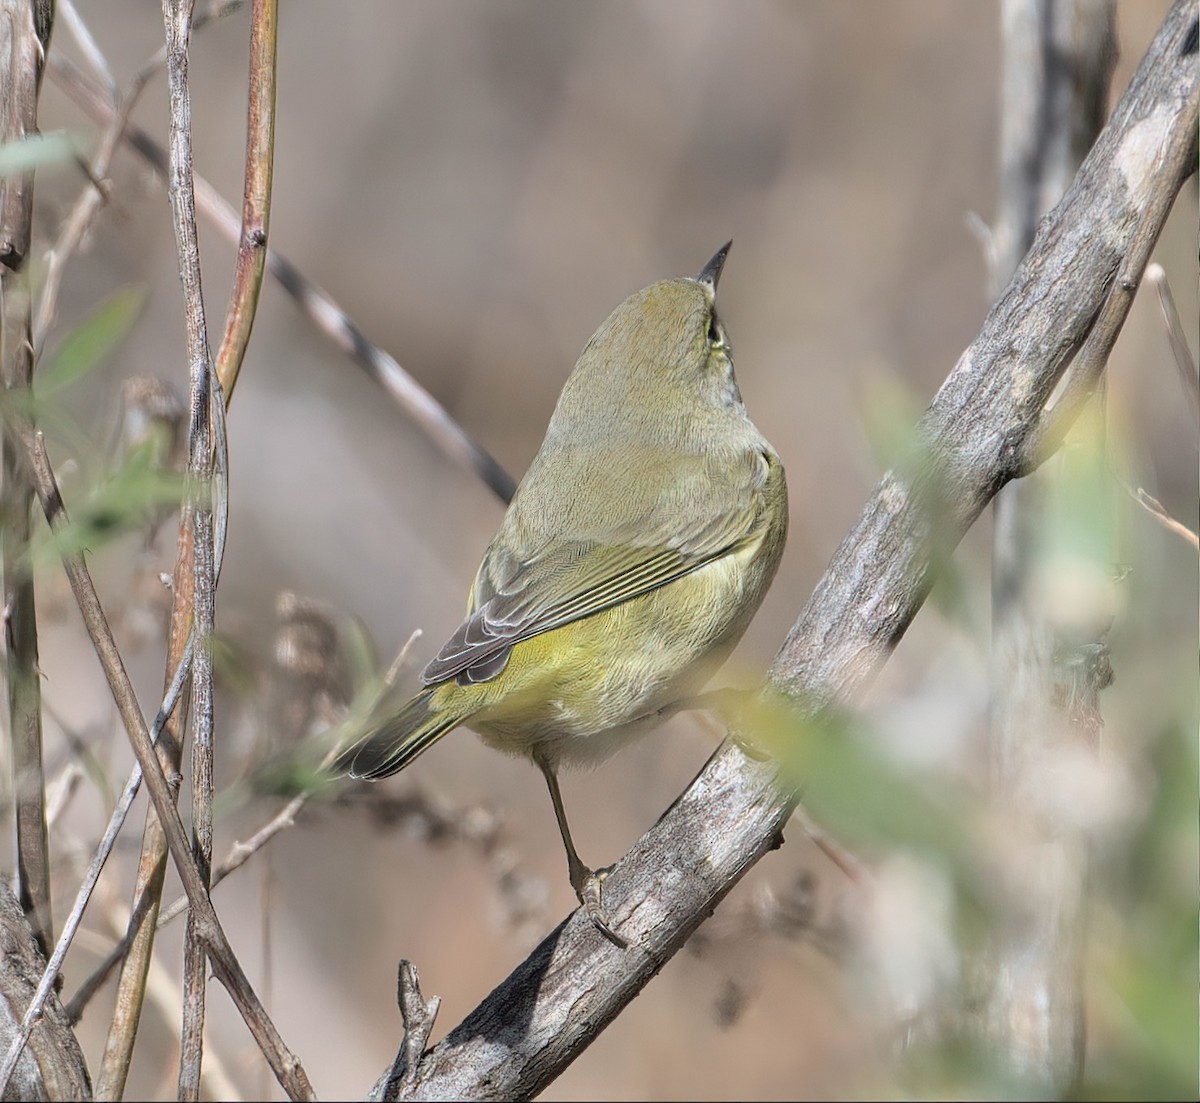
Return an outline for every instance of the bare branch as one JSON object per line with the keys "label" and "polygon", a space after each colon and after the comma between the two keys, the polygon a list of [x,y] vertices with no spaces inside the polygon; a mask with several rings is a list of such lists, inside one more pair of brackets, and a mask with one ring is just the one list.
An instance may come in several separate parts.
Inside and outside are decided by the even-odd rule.
{"label": "bare branch", "polygon": [[1183,538],[1195,548],[1200,548],[1200,536],[1172,516],[1159,501],[1139,486],[1135,492],[1125,488],[1144,509],[1169,531],[1173,532]]}
{"label": "bare branch", "polygon": [[[215,974],[226,988],[280,1082],[292,1099],[312,1098],[312,1089],[297,1059],[286,1048],[254,992],[227,939],[195,863],[184,828],[174,804],[174,794],[159,763],[130,680],[114,640],[89,571],[81,555],[70,553],[63,555],[63,563],[84,622],[124,724],[166,837],[170,853],[188,896],[199,936],[204,942]],[[37,495],[52,531],[58,534],[69,520],[40,434],[28,429],[23,437]]]}
{"label": "bare branch", "polygon": [[[52,992],[33,1023],[30,1046],[19,1063],[14,1059],[15,1075],[9,1088],[2,1094],[5,1099],[81,1100],[90,1098],[91,1088],[83,1055],[56,997]],[[44,961],[37,948],[20,907],[6,884],[0,881],[0,1045],[6,1052],[16,1048],[10,1041],[20,1032],[15,1029],[18,1017],[31,1018],[25,1011],[43,971]]]}
{"label": "bare branch", "polygon": [[398,971],[397,997],[404,1029],[403,1042],[391,1069],[369,1094],[372,1099],[395,1100],[401,1090],[409,1090],[413,1086],[421,1057],[428,1043],[441,1002],[440,997],[434,996],[426,1001],[421,992],[418,972],[411,961],[401,960]]}
{"label": "bare branch", "polygon": [[[52,0],[4,0],[0,5],[0,141],[18,141],[37,134],[37,100],[47,50],[49,46],[54,10]],[[32,225],[33,173],[29,171],[0,181],[0,264],[14,272],[21,270],[28,253]]]}
{"label": "bare branch", "polygon": [[[49,843],[44,804],[45,784],[42,756],[42,704],[34,580],[27,556],[33,494],[20,468],[20,446],[5,427],[0,484],[0,533],[8,718],[12,740],[19,895],[43,954],[53,944]],[[30,171],[0,180],[0,367],[4,391],[29,394],[32,384],[34,362],[31,338],[31,302],[24,268],[31,237],[34,177]],[[0,0],[0,143],[23,141],[37,134],[38,94],[54,9],[47,0]]]}
{"label": "bare branch", "polygon": [[[89,181],[73,207],[54,246],[47,254],[47,268],[34,328],[35,347],[40,355],[49,329],[53,321],[59,291],[66,264],[81,242],[108,198],[105,180],[115,151],[119,144],[130,114],[150,74],[144,68],[133,81],[130,88],[114,109],[88,170]],[[86,55],[107,77],[111,88],[112,77],[95,41],[71,3],[67,2],[62,5],[69,27]],[[113,89],[113,103],[118,103]]]}
{"label": "bare branch", "polygon": [[1156,291],[1176,366],[1188,400],[1189,408],[1196,426],[1200,429],[1200,377],[1197,373],[1197,365],[1188,345],[1187,338],[1177,310],[1165,272],[1160,265],[1152,264],[1147,268],[1146,277]]}
{"label": "bare branch", "polygon": [[[919,424],[935,474],[887,473],[792,629],[769,674],[771,685],[806,709],[855,701],[889,656],[932,587],[939,553],[956,544],[999,487],[1021,470],[1023,453],[1055,383],[1084,341],[1135,237],[1156,237],[1170,201],[1195,165],[1200,76],[1195,54],[1196,12],[1190,0],[1178,0],[1066,198],[1043,224],[1039,238]],[[466,1020],[422,1058],[409,1098],[528,1098],[544,1088],[642,989],[749,868],[776,844],[793,805],[795,781],[770,762],[751,760],[727,742],[669,811],[614,868],[605,883],[606,906],[631,946],[618,951],[578,912],[558,928]]]}
{"label": "bare branch", "polygon": [[[293,797],[261,827],[244,841],[235,841],[222,861],[213,868],[211,888],[215,888],[228,876],[242,866],[282,831],[293,826],[299,813],[313,795],[313,790],[306,790]],[[67,1014],[72,1022],[77,1021],[85,1007],[111,973],[128,955],[140,927],[133,925],[80,987],[67,1006]],[[170,905],[159,912],[156,907],[157,927],[162,927],[187,911],[188,901],[186,894],[175,899]],[[383,684],[390,685],[407,656],[409,649],[420,634],[414,632],[399,652]],[[340,745],[330,747],[318,769],[324,770],[338,752]],[[292,613],[301,600],[288,593],[281,603]],[[218,563],[224,541],[219,527]]]}
{"label": "bare branch", "polygon": [[251,19],[250,62],[246,161],[242,211],[234,286],[228,311],[224,336],[217,360],[217,375],[224,389],[227,403],[231,400],[254,321],[266,258],[270,218],[270,202],[273,165],[276,82],[277,3],[273,0],[254,0]]}
{"label": "bare branch", "polygon": [[[53,954],[45,968],[15,1039],[0,1065],[0,1096],[2,1096],[22,1050],[42,1013],[42,1009],[51,994],[103,868],[114,846],[130,807],[139,790],[142,776],[140,766],[135,765],[112,814],[108,825],[86,872]],[[161,705],[150,734],[152,740],[156,742],[184,684],[190,665],[191,651],[189,647]],[[78,1019],[68,1012],[68,1021],[74,1022]]]}
{"label": "bare branch", "polygon": [[[180,1025],[178,1011],[182,1001],[182,991],[169,966],[156,957],[151,959],[146,986],[147,1001],[155,1009],[164,1030],[171,1033],[175,1048],[179,1043],[178,1029]],[[206,1098],[236,1103],[243,1098],[227,1066],[227,1062],[208,1045],[203,1070],[203,1093]],[[109,899],[107,923],[113,934],[119,935],[129,927],[129,917],[125,908],[114,899]]]}
{"label": "bare branch", "polygon": [[[190,401],[187,489],[183,523],[190,528],[193,581],[190,612],[195,641],[192,669],[192,847],[202,891],[207,894],[211,871],[213,772],[213,676],[211,644],[215,612],[215,578],[211,492],[212,462],[212,370],[203,299],[194,201],[190,104],[188,76],[191,0],[163,0],[170,118],[168,193],[171,205],[185,312]],[[206,1003],[205,953],[196,911],[189,913],[184,960],[184,1002],[178,1096],[184,1100],[198,1100]]]}
{"label": "bare branch", "polygon": [[[445,409],[387,352],[373,344],[326,290],[308,278],[282,254],[270,248],[266,254],[267,269],[319,330],[356,362],[454,463],[480,478],[504,503],[510,500],[515,490],[515,481],[491,455],[459,426]],[[55,55],[48,66],[52,77],[81,108],[104,125],[111,119],[114,110],[101,89],[66,59]],[[229,241],[240,241],[239,221],[231,206],[201,177],[196,177],[197,204]],[[140,156],[165,179],[167,175],[167,154],[152,136],[136,126],[128,126],[124,136]]]}
{"label": "bare branch", "polygon": [[[919,429],[937,468],[937,494],[945,509],[936,529],[920,505],[936,488],[894,471],[887,474],[811,597],[772,668],[772,678],[798,698],[813,693],[817,702],[853,699],[885,661],[932,585],[931,537],[940,536],[938,551],[962,534],[1001,484],[1023,472],[1044,406],[1071,358],[1085,341],[1106,302],[1118,273],[1135,286],[1140,267],[1125,268],[1133,244],[1156,239],[1176,192],[1195,167],[1196,51],[1187,52],[1191,8],[1178,0],[1062,203],[1042,222],[1037,240],[921,420]],[[1119,298],[1127,298],[1132,288],[1120,287]]]}
{"label": "bare branch", "polygon": [[[101,1093],[117,1097],[123,1092],[140,1014],[161,899],[167,841],[154,809],[148,810],[131,914],[131,927],[111,962],[123,959],[114,1015],[111,1023],[98,1083]],[[173,579],[173,605],[168,641],[167,671],[172,669],[191,639],[197,571],[202,570],[194,555],[193,510],[187,509],[181,519],[179,549]],[[253,278],[254,263],[243,263],[244,249],[239,251],[239,272],[246,271],[235,288],[230,314],[241,318],[235,339],[224,342],[212,386],[219,393],[223,368],[234,378],[248,339],[259,280]],[[270,138],[271,126],[255,125],[256,110],[260,119],[264,112],[260,94],[258,107],[251,103],[251,159],[248,163],[248,195],[252,178],[255,199],[248,212],[255,218],[255,232],[245,235],[251,255],[262,247],[258,243],[259,233],[266,233],[266,196],[261,149],[263,132]],[[106,133],[115,139],[123,133],[131,100],[168,58],[166,47],[140,67],[120,110],[113,109]],[[161,763],[168,776],[178,772],[187,713],[186,707],[173,716],[161,746]],[[213,414],[213,430],[217,438],[218,461],[214,489],[219,505],[225,505],[224,397],[219,396],[207,398]],[[274,32],[267,36],[272,57],[252,56],[251,93],[264,88],[263,78],[257,75],[264,63],[273,70]],[[192,953],[190,994],[203,987],[203,967],[198,954]],[[223,2],[198,15],[194,26],[234,9],[238,5]],[[214,584],[224,542],[225,509],[219,507]],[[200,1033],[197,1004],[191,1002],[193,1029],[184,1032],[192,1053]],[[189,322],[204,310],[199,294],[197,270]],[[193,377],[192,426],[196,424],[196,381]],[[189,457],[195,456],[195,433],[189,438]],[[253,24],[257,35],[263,19],[257,11]],[[192,788],[204,804],[204,785]],[[205,815],[196,818],[204,835]],[[264,113],[271,115],[272,95]]]}

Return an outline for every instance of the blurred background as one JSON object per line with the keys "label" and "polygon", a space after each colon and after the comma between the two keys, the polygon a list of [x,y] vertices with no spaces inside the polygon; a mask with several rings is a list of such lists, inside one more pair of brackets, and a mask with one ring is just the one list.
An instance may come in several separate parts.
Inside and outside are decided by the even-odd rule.
{"label": "blurred background", "polygon": [[[762,673],[887,463],[888,443],[928,402],[990,307],[983,226],[995,209],[999,5],[946,0],[598,3],[293,1],[282,5],[272,245],[323,287],[516,477],[535,453],[562,382],[592,331],[625,295],[661,277],[693,274],[732,236],[720,298],[748,411],[785,460],[791,496],[791,540],[774,588],[720,682],[750,686]],[[476,477],[452,465],[268,277],[246,363],[230,411],[230,528],[217,612],[222,648],[218,776],[231,794],[218,823],[218,853],[269,818],[282,802],[237,784],[292,734],[279,722],[278,603],[282,591],[316,603],[338,635],[316,649],[329,662],[327,696],[336,703],[370,664],[358,654],[369,639],[383,669],[417,629],[401,692],[458,623],[474,570],[504,508]],[[459,1022],[574,905],[550,804],[535,768],[498,755],[461,730],[376,794],[319,793],[294,825],[215,894],[239,954],[322,1097],[365,1091],[395,1053],[395,963],[409,957],[443,1003],[434,1040]],[[808,1098],[917,1091],[891,1064],[904,1017],[844,955],[846,878],[793,823],[786,848],[762,861],[687,949],[547,1092],[545,1098]],[[1194,551],[1118,491],[1119,560],[1129,567],[1112,641],[1116,683],[1104,694],[1102,758],[1117,763],[1112,829],[1100,850],[1094,986],[1089,986],[1089,1064],[1117,1081],[1165,1066],[1163,1092],[1177,1090],[1180,1036],[1194,1074],[1195,958],[1167,1042],[1152,1035],[1113,978],[1162,933],[1155,915],[1125,907],[1173,884],[1194,927],[1197,570]],[[141,315],[117,352],[64,396],[65,405],[96,442],[109,438],[123,380],[151,374],[186,389],[183,317],[167,201],[161,185],[127,148],[113,164],[111,201],[64,279],[56,332],[65,333],[121,287],[145,289]],[[863,722],[949,786],[977,786],[987,692],[990,519],[984,518],[955,554],[956,597],[926,607],[872,691]],[[1140,292],[1109,368],[1110,423],[1119,474],[1196,528],[1197,445],[1153,295]],[[592,865],[616,861],[682,790],[717,743],[713,731],[683,716],[595,771],[564,776],[564,794],[582,857]],[[131,759],[60,571],[39,575],[50,772],[70,755],[64,730],[84,740],[116,783]],[[196,32],[190,57],[197,170],[233,203],[241,196],[248,17],[241,11]],[[96,569],[148,713],[162,686],[161,601],[153,579],[174,563],[172,519],[150,553],[131,537],[95,552]],[[121,88],[163,41],[160,6],[147,0],[78,0]],[[1194,339],[1197,313],[1195,179],[1187,185],[1157,250]],[[264,1090],[260,1059],[230,1002],[212,985],[209,1053],[246,1098]],[[174,1094],[173,1015],[145,1013],[129,1094]],[[1118,3],[1118,96],[1168,9],[1166,0]],[[211,334],[220,334],[234,247],[203,219],[199,228]],[[63,168],[38,178],[37,223],[47,245],[82,185]],[[94,124],[48,78],[40,122],[96,142]],[[141,798],[102,898],[127,907],[143,807]],[[107,793],[85,789],[63,822],[90,849],[109,808]],[[68,994],[112,942],[99,920],[67,961]],[[98,1062],[112,1002],[111,983],[96,999],[79,1028],[89,1061]],[[133,119],[165,139],[165,80],[159,75],[141,97]],[[161,934],[163,974],[177,977],[182,925]],[[955,925],[924,897],[913,920],[925,934]],[[887,856],[880,839],[846,839],[871,859]],[[64,868],[55,910],[66,909],[77,881]],[[80,56],[60,26],[52,47]],[[953,973],[952,950],[928,951]]]}

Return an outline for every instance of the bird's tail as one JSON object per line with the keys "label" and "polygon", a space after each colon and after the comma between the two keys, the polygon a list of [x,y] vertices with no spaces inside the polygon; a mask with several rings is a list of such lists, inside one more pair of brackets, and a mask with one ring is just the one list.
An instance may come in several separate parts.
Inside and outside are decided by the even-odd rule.
{"label": "bird's tail", "polygon": [[438,686],[423,691],[405,705],[399,713],[371,729],[339,755],[334,765],[336,771],[358,779],[379,780],[403,769],[444,735],[462,722],[463,717],[452,710],[438,710],[434,700]]}

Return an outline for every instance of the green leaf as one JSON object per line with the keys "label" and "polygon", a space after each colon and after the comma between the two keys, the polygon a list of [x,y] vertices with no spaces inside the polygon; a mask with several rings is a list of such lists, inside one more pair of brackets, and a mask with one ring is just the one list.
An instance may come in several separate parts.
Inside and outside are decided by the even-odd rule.
{"label": "green leaf", "polygon": [[81,378],[100,364],[117,346],[131,330],[145,299],[145,290],[137,286],[120,290],[106,300],[84,321],[66,336],[48,363],[39,367],[34,388],[39,399],[63,389]]}
{"label": "green leaf", "polygon": [[63,556],[95,550],[130,531],[146,525],[156,509],[177,507],[182,502],[184,483],[181,475],[160,469],[145,452],[135,450],[121,467],[110,473],[88,490],[81,501],[69,504],[72,520],[56,532],[34,542],[33,555],[39,566]]}
{"label": "green leaf", "polygon": [[0,145],[0,178],[27,173],[38,168],[74,162],[78,156],[74,140],[67,131],[54,131],[47,133],[30,135],[24,138]]}
{"label": "green leaf", "polygon": [[859,392],[860,416],[867,439],[877,463],[882,470],[894,469],[908,477],[927,467],[930,459],[927,443],[917,428],[924,408],[911,387],[897,377],[882,374],[870,378]]}
{"label": "green leaf", "polygon": [[377,650],[366,624],[356,617],[350,617],[344,625],[342,632],[345,658],[355,691],[371,682],[380,678],[380,664]]}

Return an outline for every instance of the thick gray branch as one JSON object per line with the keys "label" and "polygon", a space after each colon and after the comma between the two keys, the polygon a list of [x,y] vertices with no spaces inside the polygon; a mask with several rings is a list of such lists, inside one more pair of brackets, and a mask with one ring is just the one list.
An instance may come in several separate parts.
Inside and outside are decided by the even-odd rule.
{"label": "thick gray branch", "polygon": [[[91,1099],[91,1086],[83,1054],[56,995],[51,994],[20,1058],[3,1098],[66,1100]],[[45,967],[45,960],[37,948],[30,928],[17,901],[4,882],[0,879],[0,1053],[7,1053],[38,985]]]}
{"label": "thick gray branch", "polygon": [[920,500],[922,491],[901,473],[889,472],[838,551],[771,668],[773,681],[796,695],[849,701],[879,668],[906,629],[931,586],[932,538],[938,536],[941,551],[955,544],[1002,484],[1026,471],[1028,442],[1036,438],[1046,400],[1113,291],[1130,298],[1140,275],[1125,264],[1135,246],[1156,239],[1181,182],[1195,169],[1198,69],[1195,48],[1196,9],[1180,0],[1171,12],[1065,198],[1043,222],[1035,243],[921,420],[921,435],[938,468],[938,496],[946,508],[937,514],[937,532]]}
{"label": "thick gray branch", "polygon": [[[1120,320],[1180,184],[1195,167],[1200,74],[1196,56],[1196,8],[1192,0],[1178,0],[1067,196],[1043,224],[1033,248],[927,411],[919,427],[936,475],[889,472],[838,551],[772,667],[769,680],[779,689],[807,705],[853,701],[886,659],[930,591],[938,555],[953,547],[1000,486],[1027,468],[1046,398],[1099,316]],[[411,1089],[411,1098],[524,1098],[540,1092],[628,1004],[756,860],[776,844],[795,797],[770,764],[750,760],[727,742],[668,813],[615,868],[605,885],[605,906],[631,947],[618,951],[578,913],[561,926],[455,1030],[423,1058]]]}

